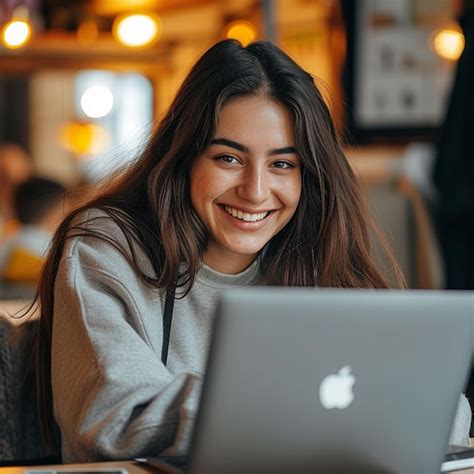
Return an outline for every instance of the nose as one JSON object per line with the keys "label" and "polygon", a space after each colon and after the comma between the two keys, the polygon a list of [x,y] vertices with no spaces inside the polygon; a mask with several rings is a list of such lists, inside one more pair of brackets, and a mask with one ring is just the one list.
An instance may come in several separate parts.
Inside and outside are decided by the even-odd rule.
{"label": "nose", "polygon": [[253,204],[258,204],[263,202],[268,198],[271,189],[271,185],[269,177],[264,166],[250,166],[242,175],[241,182],[238,187],[237,192],[240,197]]}

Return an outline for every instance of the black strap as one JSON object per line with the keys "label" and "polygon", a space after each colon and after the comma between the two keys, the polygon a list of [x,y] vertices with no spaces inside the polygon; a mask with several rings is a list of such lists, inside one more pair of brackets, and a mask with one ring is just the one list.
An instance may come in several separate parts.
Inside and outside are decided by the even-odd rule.
{"label": "black strap", "polygon": [[169,342],[171,329],[172,318],[175,298],[174,299],[175,292],[167,290],[166,294],[165,305],[163,319],[163,340],[161,360],[166,367],[167,362]]}

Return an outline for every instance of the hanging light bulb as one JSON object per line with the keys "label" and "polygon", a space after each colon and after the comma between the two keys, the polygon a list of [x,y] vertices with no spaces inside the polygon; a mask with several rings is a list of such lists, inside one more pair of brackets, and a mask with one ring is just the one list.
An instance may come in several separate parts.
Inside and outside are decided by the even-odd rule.
{"label": "hanging light bulb", "polygon": [[113,33],[116,39],[123,44],[130,47],[141,47],[149,45],[157,41],[161,33],[161,28],[159,20],[156,16],[148,14],[134,14],[117,17],[113,25]]}
{"label": "hanging light bulb", "polygon": [[31,38],[32,32],[32,27],[29,20],[30,12],[27,5],[19,5],[13,10],[11,20],[5,24],[2,30],[1,39],[4,46],[9,49],[17,49],[26,45]]}
{"label": "hanging light bulb", "polygon": [[4,46],[10,49],[17,49],[22,47],[27,44],[31,37],[32,30],[30,24],[28,20],[18,19],[12,19],[5,25],[2,31],[2,42]]}

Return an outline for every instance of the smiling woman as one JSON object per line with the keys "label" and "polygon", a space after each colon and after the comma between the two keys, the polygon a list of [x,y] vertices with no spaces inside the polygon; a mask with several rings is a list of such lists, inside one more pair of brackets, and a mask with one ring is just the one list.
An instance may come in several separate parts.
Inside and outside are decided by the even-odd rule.
{"label": "smiling woman", "polygon": [[[315,286],[382,288],[388,286],[371,259],[368,228],[371,224],[354,176],[340,146],[330,114],[312,77],[273,44],[258,41],[246,47],[227,39],[208,50],[192,69],[140,159],[110,181],[94,199],[69,214],[56,233],[37,294],[41,306],[40,333],[33,335],[40,406],[44,432],[52,450],[60,445],[64,461],[72,462],[154,455],[166,449],[168,453],[186,452],[197,405],[217,300],[222,289],[245,285]],[[168,353],[169,313],[177,296]]]}
{"label": "smiling woman", "polygon": [[301,193],[301,166],[294,144],[294,123],[289,111],[277,102],[269,100],[263,91],[261,95],[234,99],[221,109],[213,139],[208,149],[196,159],[192,167],[190,183],[192,205],[209,233],[207,248],[203,258],[205,263],[217,270],[226,273],[237,273],[248,267],[267,243],[286,226],[295,213]]}

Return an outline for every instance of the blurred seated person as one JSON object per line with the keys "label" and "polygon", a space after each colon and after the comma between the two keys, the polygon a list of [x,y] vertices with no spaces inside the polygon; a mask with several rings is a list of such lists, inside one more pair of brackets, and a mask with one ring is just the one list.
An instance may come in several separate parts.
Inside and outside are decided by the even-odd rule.
{"label": "blurred seated person", "polygon": [[14,202],[14,196],[16,187],[30,177],[32,173],[32,163],[26,151],[20,145],[13,143],[4,143],[0,145],[0,243],[13,234],[19,228],[19,222],[15,219]]}
{"label": "blurred seated person", "polygon": [[66,190],[61,184],[49,179],[38,177],[31,177],[17,187],[13,197],[15,216],[20,224],[20,228],[16,233],[0,246],[0,279],[4,285],[23,286],[34,288],[39,278],[44,258],[55,230],[63,216],[64,199]]}

